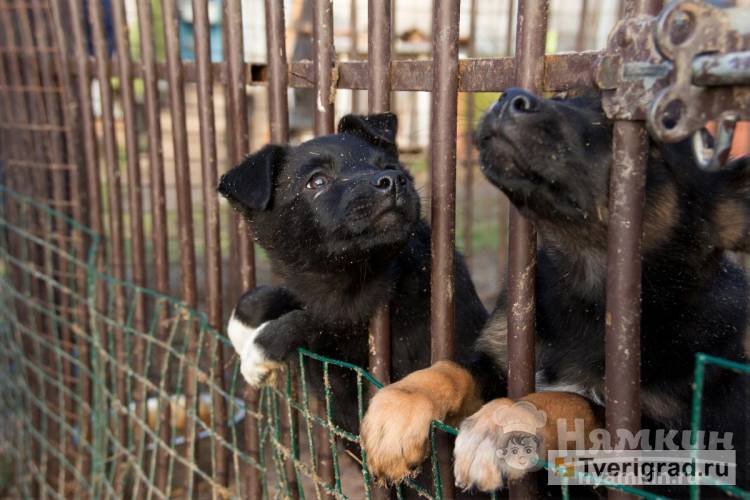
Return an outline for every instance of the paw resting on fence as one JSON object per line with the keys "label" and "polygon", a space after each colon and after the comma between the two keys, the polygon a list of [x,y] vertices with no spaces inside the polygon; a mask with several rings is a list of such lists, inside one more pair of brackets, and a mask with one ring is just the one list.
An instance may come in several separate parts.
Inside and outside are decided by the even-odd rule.
{"label": "paw resting on fence", "polygon": [[253,386],[258,386],[265,382],[271,382],[274,375],[281,368],[289,352],[294,349],[294,323],[298,318],[294,313],[304,314],[298,310],[299,305],[294,296],[285,288],[263,286],[254,289],[244,294],[233,311],[227,326],[227,333],[235,350],[240,358],[240,371],[247,383]]}
{"label": "paw resting on fence", "polygon": [[584,436],[588,436],[588,432],[599,425],[589,402],[578,395],[562,392],[531,393],[518,402],[508,398],[495,399],[486,404],[461,424],[454,450],[454,475],[457,486],[466,489],[475,489],[488,492],[503,488],[524,477],[527,473],[539,470],[548,450],[566,448],[569,443],[558,443],[558,424],[567,429],[574,428],[574,420],[582,420]]}

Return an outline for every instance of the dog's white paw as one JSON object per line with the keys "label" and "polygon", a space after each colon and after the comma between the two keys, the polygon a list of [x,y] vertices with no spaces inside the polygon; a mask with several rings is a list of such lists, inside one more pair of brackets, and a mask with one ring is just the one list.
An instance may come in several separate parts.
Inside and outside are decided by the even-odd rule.
{"label": "dog's white paw", "polygon": [[476,413],[462,422],[454,449],[454,477],[458,486],[467,489],[476,489],[489,492],[505,487],[508,483],[521,479],[529,472],[538,469],[538,460],[541,450],[541,440],[537,433],[547,417],[528,402],[514,402],[506,397],[487,403]]}
{"label": "dog's white paw", "polygon": [[263,347],[256,342],[257,339],[269,322],[265,322],[256,327],[247,325],[237,318],[233,312],[228,323],[227,332],[231,342],[240,358],[240,371],[246,382],[252,386],[258,386],[275,374],[283,365],[276,361],[268,358]]}

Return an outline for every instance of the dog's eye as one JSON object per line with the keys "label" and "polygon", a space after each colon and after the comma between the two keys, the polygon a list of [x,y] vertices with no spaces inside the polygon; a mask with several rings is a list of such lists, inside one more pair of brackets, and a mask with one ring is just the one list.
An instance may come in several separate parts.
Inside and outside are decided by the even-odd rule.
{"label": "dog's eye", "polygon": [[311,177],[306,185],[307,189],[319,189],[327,185],[330,181],[329,177],[323,174],[319,173]]}

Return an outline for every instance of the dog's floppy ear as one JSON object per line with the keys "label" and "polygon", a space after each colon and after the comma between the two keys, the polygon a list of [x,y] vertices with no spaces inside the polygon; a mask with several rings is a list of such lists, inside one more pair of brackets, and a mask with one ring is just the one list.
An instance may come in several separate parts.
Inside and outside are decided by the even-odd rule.
{"label": "dog's floppy ear", "polygon": [[716,181],[716,189],[715,198],[711,206],[711,212],[710,220],[715,232],[718,246],[723,249],[744,252],[750,252],[750,157],[743,157],[731,162],[712,174]]}
{"label": "dog's floppy ear", "polygon": [[342,117],[338,125],[338,133],[342,134],[346,133],[358,136],[373,145],[385,149],[390,153],[397,154],[396,137],[398,125],[397,115],[389,112],[384,113],[365,115],[360,115],[350,114]]}
{"label": "dog's floppy ear", "polygon": [[246,157],[241,163],[230,170],[222,176],[218,188],[219,193],[225,197],[231,202],[241,208],[252,211],[261,211],[267,208],[271,200],[275,176],[279,165],[286,157],[287,147],[278,145],[269,144],[253,154]]}

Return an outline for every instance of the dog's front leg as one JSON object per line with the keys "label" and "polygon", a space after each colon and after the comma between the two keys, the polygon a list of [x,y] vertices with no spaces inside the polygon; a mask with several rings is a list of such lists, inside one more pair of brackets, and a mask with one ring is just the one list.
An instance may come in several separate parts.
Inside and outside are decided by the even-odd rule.
{"label": "dog's front leg", "polygon": [[481,404],[476,383],[468,371],[455,363],[442,360],[428,368],[414,372],[403,379],[380,390],[371,400],[362,424],[362,444],[366,452],[368,467],[377,477],[385,481],[398,482],[415,473],[415,469],[424,459],[427,453],[427,444],[431,422],[435,420],[455,422],[476,410]]}
{"label": "dog's front leg", "polygon": [[242,296],[231,316],[227,329],[228,335],[240,358],[241,364],[240,370],[244,378],[250,385],[257,386],[272,376],[283,366],[283,362],[299,347],[305,346],[309,338],[312,321],[307,312],[300,309],[300,304],[292,294],[284,288],[263,286],[253,289]]}
{"label": "dog's front leg", "polygon": [[[500,398],[489,402],[461,424],[454,450],[454,473],[457,486],[467,489],[475,488],[484,491],[493,491],[506,486],[510,482],[520,479],[528,472],[539,469],[538,460],[544,460],[549,449],[568,449],[570,441],[559,442],[558,429],[582,429],[585,446],[589,446],[588,437],[591,431],[600,426],[592,405],[588,400],[576,394],[564,392],[543,392],[530,394],[516,401],[508,398]],[[583,423],[583,427],[574,425],[576,420]]]}
{"label": "dog's front leg", "polygon": [[273,377],[289,358],[298,348],[307,346],[310,337],[313,333],[311,330],[312,318],[305,310],[294,310],[276,319],[265,322],[245,335],[239,349],[235,343],[241,361],[240,371],[247,382],[254,387],[266,382],[272,382]]}

